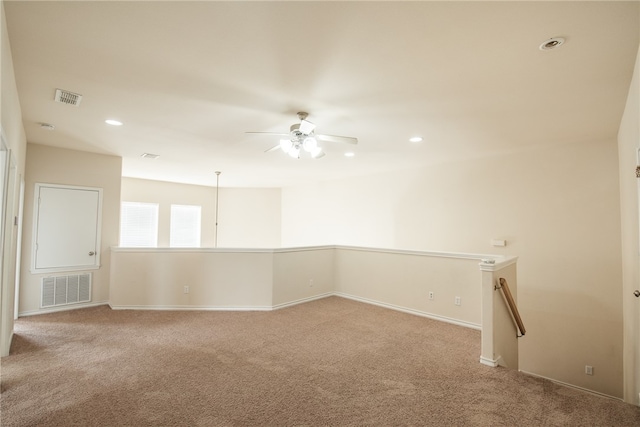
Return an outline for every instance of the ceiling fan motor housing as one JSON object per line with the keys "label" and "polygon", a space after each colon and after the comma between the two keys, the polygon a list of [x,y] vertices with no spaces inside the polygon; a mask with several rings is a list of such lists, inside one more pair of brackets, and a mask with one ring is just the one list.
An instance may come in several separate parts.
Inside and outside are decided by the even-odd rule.
{"label": "ceiling fan motor housing", "polygon": [[290,131],[291,135],[295,137],[300,137],[304,134],[298,129],[300,128],[300,124],[293,124],[292,126],[291,124]]}

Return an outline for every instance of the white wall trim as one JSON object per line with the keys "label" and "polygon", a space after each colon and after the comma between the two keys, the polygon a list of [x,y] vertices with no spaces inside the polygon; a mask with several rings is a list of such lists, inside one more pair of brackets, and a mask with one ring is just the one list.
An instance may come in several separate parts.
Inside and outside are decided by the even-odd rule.
{"label": "white wall trim", "polygon": [[480,357],[480,363],[494,368],[499,366],[498,359],[491,359],[481,356]]}
{"label": "white wall trim", "polygon": [[112,246],[111,249],[112,252],[128,253],[269,253],[271,254],[276,253],[299,252],[322,250],[329,250],[336,249],[336,246],[318,246],[287,248],[170,248],[166,247],[144,248],[139,248]]}
{"label": "white wall trim", "polygon": [[481,271],[487,271],[494,272],[516,263],[518,258],[517,256],[507,256],[494,259],[482,259],[479,267]]}
{"label": "white wall trim", "polygon": [[617,397],[603,393],[568,383],[560,381],[547,377],[526,371],[520,370],[518,371],[522,373],[530,376],[547,380],[559,385],[578,390],[594,395],[619,401],[624,402],[622,398]]}
{"label": "white wall trim", "polygon": [[271,309],[276,310],[293,306],[300,304],[309,302],[329,297],[335,295],[334,291],[321,294],[317,295],[288,302],[275,305]]}
{"label": "white wall trim", "polygon": [[357,251],[377,252],[393,254],[410,255],[420,256],[437,257],[463,259],[481,260],[486,259],[495,259],[500,260],[506,257],[501,255],[479,254],[467,253],[445,252],[424,251],[414,250],[392,249],[351,246],[345,246],[339,245],[334,247],[337,249]]}
{"label": "white wall trim", "polygon": [[113,252],[126,253],[273,253],[274,250],[267,248],[263,249],[259,248],[250,249],[246,248],[178,248],[158,247],[138,248],[113,246],[109,249]]}
{"label": "white wall trim", "polygon": [[329,297],[336,295],[332,292],[329,292],[317,295],[271,306],[189,306],[179,305],[161,306],[133,305],[129,306],[115,305],[108,304],[112,310],[146,310],[169,311],[254,311],[272,311]]}
{"label": "white wall trim", "polygon": [[273,253],[278,253],[299,252],[311,251],[324,250],[334,250],[338,247],[334,245],[325,245],[321,246],[296,247],[283,248],[273,249]]}
{"label": "white wall trim", "polygon": [[338,245],[323,245],[319,246],[298,247],[278,248],[170,248],[166,247],[148,248],[137,248],[114,246],[110,247],[112,252],[153,253],[190,253],[194,252],[205,253],[276,253],[299,252],[323,250],[347,250],[354,251],[375,252],[393,254],[462,259],[480,260],[478,261],[491,260],[496,261],[490,266],[505,266],[516,262],[517,257],[491,254],[480,254],[448,252],[421,251],[417,250],[392,249]]}
{"label": "white wall trim", "polygon": [[20,317],[37,315],[107,305],[113,310],[136,310],[159,311],[273,311],[333,296],[335,296],[402,312],[477,330],[481,330],[481,325],[475,323],[462,321],[409,308],[394,305],[351,295],[340,292],[327,292],[322,294],[317,295],[271,306],[197,306],[175,305],[113,305],[108,302],[70,305],[47,309],[20,313]]}
{"label": "white wall trim", "polygon": [[43,309],[28,311],[19,313],[19,317],[33,316],[36,315],[65,311],[94,307],[104,305],[109,305],[108,301],[101,301],[101,302],[70,304],[58,306],[58,307]]}
{"label": "white wall trim", "polygon": [[269,306],[197,306],[175,305],[164,305],[160,306],[154,305],[114,305],[108,304],[111,309],[116,310],[137,310],[160,311],[271,311],[273,308]]}
{"label": "white wall trim", "polygon": [[422,311],[386,303],[339,292],[335,292],[334,295],[345,298],[390,309],[427,318],[473,329],[477,330],[481,330],[481,325],[475,323],[463,321]]}

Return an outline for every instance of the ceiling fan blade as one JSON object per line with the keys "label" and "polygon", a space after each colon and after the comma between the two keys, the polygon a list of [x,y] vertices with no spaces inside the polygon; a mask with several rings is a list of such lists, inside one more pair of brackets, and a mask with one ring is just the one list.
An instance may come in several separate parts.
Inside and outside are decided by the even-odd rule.
{"label": "ceiling fan blade", "polygon": [[280,149],[280,144],[276,145],[275,146],[264,151],[266,153],[274,151],[278,149]]}
{"label": "ceiling fan blade", "polygon": [[317,155],[313,156],[314,159],[318,159],[323,157],[327,154],[324,153],[324,151],[320,151]]}
{"label": "ceiling fan blade", "polygon": [[245,134],[260,134],[265,135],[284,136],[290,136],[290,134],[288,133],[283,133],[265,132],[245,132]]}
{"label": "ceiling fan blade", "polygon": [[299,127],[299,131],[304,134],[308,135],[315,129],[316,125],[306,120],[301,120],[300,126]]}
{"label": "ceiling fan blade", "polygon": [[357,144],[358,142],[357,138],[351,137],[328,135],[316,134],[315,137],[320,140],[322,141],[333,142],[344,143],[353,144]]}

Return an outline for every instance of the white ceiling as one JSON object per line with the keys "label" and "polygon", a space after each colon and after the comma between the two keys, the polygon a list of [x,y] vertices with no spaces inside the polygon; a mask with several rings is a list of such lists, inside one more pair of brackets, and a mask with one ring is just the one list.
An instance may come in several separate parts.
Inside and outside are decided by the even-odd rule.
{"label": "white ceiling", "polygon": [[[222,171],[220,186],[275,187],[425,166],[438,162],[480,157],[530,147],[615,138],[625,103],[639,42],[639,2],[156,2],[56,2],[5,1],[5,10],[25,130],[28,142],[121,156],[124,176],[215,186],[215,171]],[[319,159],[293,159],[279,151],[263,153],[278,142],[279,137],[246,135],[246,131],[287,132],[298,111],[308,111],[319,133],[358,137],[357,147],[325,142],[326,157]],[[84,95],[79,107],[53,102],[56,87]],[[565,37],[567,43],[552,52],[537,49],[548,38]],[[124,121],[123,127],[110,127],[103,122],[109,117]],[[425,137],[420,145],[407,141],[414,134]],[[156,161],[139,157],[144,152],[161,155]],[[43,122],[55,125],[54,132],[39,128]],[[345,158],[343,152],[353,147],[356,157]]]}

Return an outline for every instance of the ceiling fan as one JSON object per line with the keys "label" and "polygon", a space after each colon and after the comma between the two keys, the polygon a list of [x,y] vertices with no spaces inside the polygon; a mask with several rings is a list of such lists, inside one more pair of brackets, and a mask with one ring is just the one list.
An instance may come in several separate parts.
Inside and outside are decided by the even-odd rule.
{"label": "ceiling fan", "polygon": [[316,125],[306,119],[309,113],[303,112],[298,112],[297,115],[301,122],[291,125],[289,133],[255,132],[245,132],[249,134],[260,134],[286,136],[287,138],[281,139],[279,144],[265,151],[269,152],[280,149],[294,158],[299,158],[301,153],[306,152],[313,158],[322,158],[325,154],[322,149],[318,144],[318,141],[329,142],[334,142],[352,144],[358,144],[357,138],[350,137],[320,134],[315,133]]}

